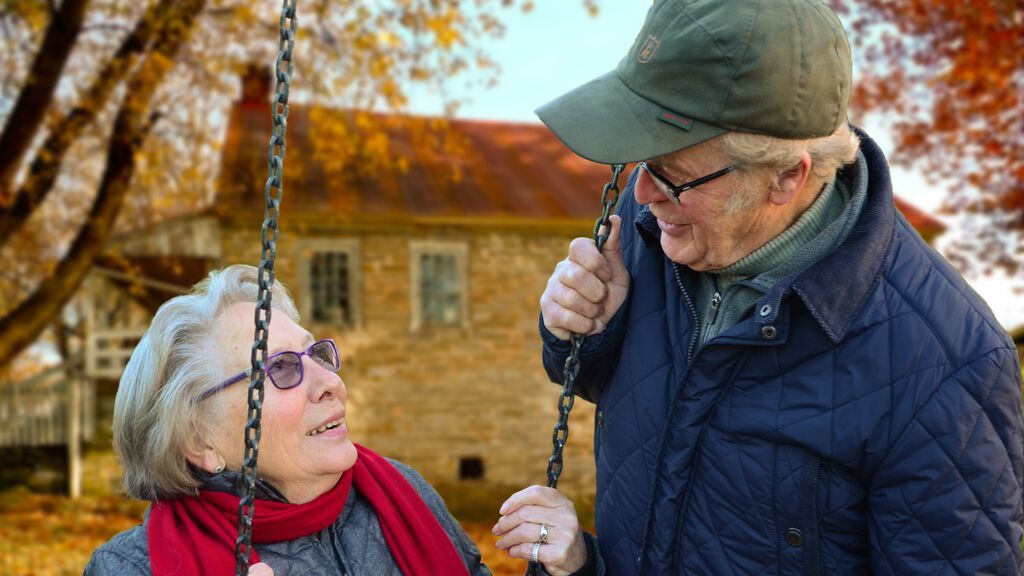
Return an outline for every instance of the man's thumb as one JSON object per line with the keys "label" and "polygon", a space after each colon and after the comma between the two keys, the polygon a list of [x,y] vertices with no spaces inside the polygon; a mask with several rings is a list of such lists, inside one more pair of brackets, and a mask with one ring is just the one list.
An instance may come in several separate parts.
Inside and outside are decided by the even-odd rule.
{"label": "man's thumb", "polygon": [[623,258],[621,250],[620,241],[622,222],[621,216],[616,215],[611,215],[610,220],[611,231],[602,249],[602,253],[615,268],[624,267]]}

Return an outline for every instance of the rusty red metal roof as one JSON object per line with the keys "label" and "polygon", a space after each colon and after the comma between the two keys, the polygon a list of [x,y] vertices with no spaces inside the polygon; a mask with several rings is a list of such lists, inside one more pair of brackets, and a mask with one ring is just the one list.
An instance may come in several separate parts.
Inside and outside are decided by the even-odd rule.
{"label": "rusty red metal roof", "polygon": [[[360,113],[292,105],[288,122],[284,210],[301,214],[331,214],[341,217],[424,217],[530,219],[594,219],[599,213],[601,192],[610,175],[609,167],[582,159],[563,145],[544,125],[488,120],[440,120],[422,117]],[[221,214],[252,210],[262,211],[267,142],[272,128],[268,106],[243,101],[232,108],[222,165],[217,211]],[[387,135],[387,152],[376,156],[379,164],[360,159],[359,147],[379,146],[381,141],[371,142],[341,143],[326,126],[347,121],[348,126],[374,123],[377,134]],[[932,234],[944,230],[942,223],[897,198],[896,204],[914,227]],[[348,154],[357,170],[340,170],[340,159]]]}

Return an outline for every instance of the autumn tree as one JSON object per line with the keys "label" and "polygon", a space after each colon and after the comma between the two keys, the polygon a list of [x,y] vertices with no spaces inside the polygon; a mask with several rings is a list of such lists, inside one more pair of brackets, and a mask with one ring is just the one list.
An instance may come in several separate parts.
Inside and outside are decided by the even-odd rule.
{"label": "autumn tree", "polygon": [[[217,0],[151,0],[143,2],[112,0],[0,0],[0,115],[6,118],[0,143],[0,366],[36,339],[75,292],[117,228],[138,228],[157,218],[194,209],[212,200],[212,181],[222,133],[209,127],[223,126],[224,113],[238,90],[238,76],[254,62],[272,64],[277,54],[279,1]],[[469,69],[495,70],[476,46],[479,38],[502,33],[499,8],[528,8],[529,3],[516,0],[381,0],[323,0],[299,3],[293,98],[362,110],[402,110],[411,84],[442,85]],[[366,137],[374,128],[364,125],[338,129]]]}
{"label": "autumn tree", "polygon": [[950,186],[943,203],[947,212],[976,216],[968,219],[965,237],[949,247],[949,255],[964,269],[973,259],[988,269],[1001,268],[1012,274],[1024,263],[1024,56],[1024,5],[1018,0],[831,0],[832,5],[844,16],[859,65],[860,78],[854,92],[854,110],[861,114],[875,114],[888,121],[897,146],[892,159],[899,164],[920,169],[927,177]]}

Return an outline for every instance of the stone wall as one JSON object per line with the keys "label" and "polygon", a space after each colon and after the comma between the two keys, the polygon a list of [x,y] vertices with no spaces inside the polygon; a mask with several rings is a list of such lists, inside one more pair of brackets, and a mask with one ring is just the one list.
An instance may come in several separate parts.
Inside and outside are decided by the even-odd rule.
{"label": "stone wall", "polygon": [[[471,483],[519,486],[544,483],[560,387],[549,382],[540,364],[540,342],[537,332],[538,299],[556,262],[564,258],[571,237],[588,234],[585,228],[564,231],[496,230],[488,227],[411,227],[386,230],[343,231],[302,226],[282,232],[276,275],[300,302],[307,287],[300,284],[304,238],[356,240],[362,265],[356,288],[361,291],[361,315],[357,328],[303,324],[318,337],[336,337],[343,359],[342,376],[348,388],[351,438],[389,456],[409,463],[434,483],[459,482],[460,459],[481,459],[484,477]],[[468,250],[468,320],[463,326],[411,329],[410,244],[423,241],[463,242]],[[594,406],[580,400],[574,408],[561,489],[581,497],[594,494],[593,433]],[[258,235],[247,226],[235,228],[227,224],[222,233],[223,263],[257,263],[259,255]]]}

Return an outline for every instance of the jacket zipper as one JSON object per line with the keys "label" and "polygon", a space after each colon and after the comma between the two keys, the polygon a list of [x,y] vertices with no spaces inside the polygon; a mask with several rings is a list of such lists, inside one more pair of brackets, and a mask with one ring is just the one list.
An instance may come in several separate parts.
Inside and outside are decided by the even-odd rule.
{"label": "jacket zipper", "polygon": [[718,311],[722,300],[721,294],[719,292],[715,292],[713,296],[710,304],[711,310],[710,324],[714,324],[716,320]]}
{"label": "jacket zipper", "polygon": [[708,342],[715,324],[722,300],[722,297],[720,293],[716,291],[713,296],[710,303],[710,313],[705,326],[703,327],[702,332],[701,342],[704,343]]}
{"label": "jacket zipper", "polygon": [[[696,307],[690,297],[683,284],[679,270],[679,264],[673,263],[673,271],[679,287],[686,303],[690,313],[693,319],[695,328],[687,350],[687,373],[694,354],[695,347],[701,331],[700,322]],[[684,374],[684,382],[686,375]]]}

